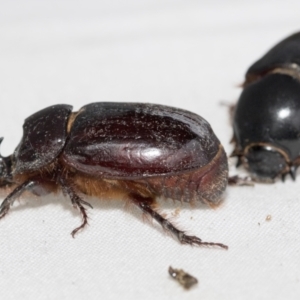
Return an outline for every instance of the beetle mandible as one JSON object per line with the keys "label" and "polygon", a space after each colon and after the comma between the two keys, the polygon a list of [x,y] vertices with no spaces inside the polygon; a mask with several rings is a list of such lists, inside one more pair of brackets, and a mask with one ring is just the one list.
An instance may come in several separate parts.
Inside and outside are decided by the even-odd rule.
{"label": "beetle mandible", "polygon": [[228,171],[227,158],[222,146],[209,125],[203,118],[186,110],[160,105],[136,103],[117,103],[101,102],[86,105],[77,112],[73,112],[70,105],[54,105],[37,112],[26,119],[23,128],[23,137],[12,155],[5,157],[0,156],[0,185],[14,188],[10,194],[5,198],[0,207],[0,217],[5,216],[16,198],[27,190],[39,196],[60,190],[71,199],[73,206],[79,209],[83,219],[82,224],[71,232],[73,236],[87,225],[87,215],[86,206],[92,206],[79,195],[95,196],[101,198],[119,198],[131,202],[153,218],[167,231],[171,232],[183,244],[216,246],[228,248],[221,243],[203,242],[199,237],[187,235],[158,213],[155,207],[157,197],[164,197],[191,203],[199,200],[212,206],[219,204],[228,180]]}
{"label": "beetle mandible", "polygon": [[234,134],[233,141],[236,146],[231,156],[238,156],[237,166],[243,164],[250,172],[255,180],[262,181],[272,181],[280,175],[284,181],[286,175],[290,174],[293,179],[295,179],[296,171],[300,163],[300,33],[296,33],[277,44],[260,59],[251,66],[246,73],[245,82],[243,85],[244,89],[234,110],[233,123]]}

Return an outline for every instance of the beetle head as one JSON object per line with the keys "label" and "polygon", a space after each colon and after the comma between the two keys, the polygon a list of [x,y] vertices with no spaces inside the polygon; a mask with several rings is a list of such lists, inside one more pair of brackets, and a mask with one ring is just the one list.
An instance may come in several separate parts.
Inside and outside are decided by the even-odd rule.
{"label": "beetle head", "polygon": [[[256,180],[261,181],[268,182],[268,181],[272,182],[276,177],[280,175],[284,175],[291,172],[289,165],[290,165],[289,159],[287,154],[281,149],[269,145],[259,144],[253,144],[245,148],[244,152],[243,163],[248,170],[249,170]],[[294,174],[291,174],[293,178]]]}
{"label": "beetle head", "polygon": [[[3,157],[0,153],[0,187],[4,186],[10,183],[11,181],[11,157]],[[1,137],[0,140],[0,146],[3,140],[3,137]]]}

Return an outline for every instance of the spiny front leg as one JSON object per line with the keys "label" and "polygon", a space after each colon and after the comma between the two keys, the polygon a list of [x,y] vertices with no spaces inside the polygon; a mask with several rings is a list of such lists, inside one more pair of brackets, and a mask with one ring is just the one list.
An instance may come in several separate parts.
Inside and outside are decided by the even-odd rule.
{"label": "spiny front leg", "polygon": [[86,209],[83,205],[88,206],[93,209],[92,205],[82,199],[76,193],[71,184],[69,184],[65,178],[60,178],[60,183],[64,194],[68,195],[70,198],[74,208],[78,208],[81,214],[82,218],[82,224],[71,232],[72,237],[74,238],[76,233],[82,229],[87,225],[88,225],[88,217]]}
{"label": "spiny front leg", "polygon": [[153,218],[166,230],[170,232],[177,237],[180,243],[185,244],[203,246],[215,246],[223,248],[228,250],[228,246],[220,243],[204,242],[199,238],[195,236],[190,236],[184,233],[184,231],[178,229],[169,221],[158,213],[154,208],[155,202],[154,198],[148,197],[144,197],[138,194],[130,193],[130,200],[136,205],[145,213],[149,215]]}
{"label": "spiny front leg", "polygon": [[27,190],[31,190],[38,182],[37,182],[33,180],[29,180],[27,181],[26,181],[22,184],[16,187],[3,201],[0,207],[0,219],[4,217],[8,212],[11,206],[14,202],[23,192]]}

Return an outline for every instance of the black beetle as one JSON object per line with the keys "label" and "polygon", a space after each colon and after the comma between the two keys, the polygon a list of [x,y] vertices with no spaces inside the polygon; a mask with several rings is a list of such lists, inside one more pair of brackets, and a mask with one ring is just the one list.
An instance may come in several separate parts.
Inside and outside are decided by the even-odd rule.
{"label": "black beetle", "polygon": [[73,236],[87,224],[87,215],[85,206],[92,206],[81,198],[80,194],[105,198],[120,198],[137,205],[144,213],[149,215],[162,225],[164,229],[175,235],[182,244],[218,246],[228,248],[224,244],[204,242],[196,236],[189,236],[177,228],[157,212],[155,198],[160,196],[191,203],[195,201],[201,201],[213,206],[218,204],[227,185],[228,175],[227,158],[222,146],[209,125],[202,117],[188,111],[160,105],[135,103],[105,103],[94,103],[86,105],[77,112],[72,112],[72,107],[68,105],[55,105],[44,109],[32,115],[25,120],[22,140],[12,155],[0,158],[0,186],[15,187],[0,205],[0,218],[6,214],[17,197],[27,190],[39,196],[60,190],[71,199],[73,206],[79,209],[83,218],[82,224],[71,232]]}
{"label": "black beetle", "polygon": [[238,161],[237,166],[243,164],[251,173],[256,180],[261,181],[272,181],[280,175],[284,181],[286,175],[290,174],[293,179],[295,179],[296,170],[300,163],[300,33],[296,33],[276,45],[259,60],[252,65],[247,71],[243,91],[234,110],[233,123],[235,148],[231,156],[238,156]]}

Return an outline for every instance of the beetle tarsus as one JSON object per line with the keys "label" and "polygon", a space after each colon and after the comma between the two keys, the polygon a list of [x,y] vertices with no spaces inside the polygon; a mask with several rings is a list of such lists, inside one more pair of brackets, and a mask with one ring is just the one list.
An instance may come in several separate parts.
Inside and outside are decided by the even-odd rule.
{"label": "beetle tarsus", "polygon": [[73,230],[71,233],[72,237],[75,238],[75,234],[76,235],[78,231],[82,230],[87,224],[88,226],[88,220],[87,222],[88,216],[86,210],[80,203],[78,205],[77,203],[77,208],[79,209],[82,216],[82,218],[83,220],[81,225]]}
{"label": "beetle tarsus", "polygon": [[205,242],[204,242],[199,238],[195,236],[189,236],[181,232],[181,234],[179,240],[182,244],[196,245],[203,246],[217,246],[223,248],[227,250],[228,248],[228,246],[221,243]]}

